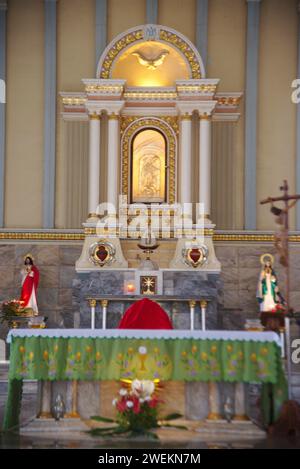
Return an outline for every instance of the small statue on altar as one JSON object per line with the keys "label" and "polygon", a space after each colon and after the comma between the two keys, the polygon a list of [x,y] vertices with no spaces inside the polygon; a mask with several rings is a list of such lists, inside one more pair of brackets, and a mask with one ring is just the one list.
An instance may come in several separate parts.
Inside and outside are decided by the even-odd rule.
{"label": "small statue on altar", "polygon": [[263,254],[260,259],[262,265],[262,269],[260,274],[257,288],[257,292],[256,296],[260,305],[260,312],[274,312],[280,309],[280,305],[284,305],[284,299],[281,294],[279,290],[277,277],[275,272],[273,268],[274,261],[274,257],[270,254]]}
{"label": "small statue on altar", "polygon": [[22,281],[22,287],[20,299],[21,304],[23,308],[30,308],[34,311],[34,315],[38,316],[38,308],[36,296],[39,280],[39,271],[34,264],[34,259],[31,254],[27,254],[24,258],[24,267],[21,271]]}

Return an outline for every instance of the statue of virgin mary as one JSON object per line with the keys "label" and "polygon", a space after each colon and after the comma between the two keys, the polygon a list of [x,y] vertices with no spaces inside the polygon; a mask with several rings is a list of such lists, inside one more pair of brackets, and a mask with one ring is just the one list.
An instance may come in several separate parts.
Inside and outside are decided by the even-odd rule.
{"label": "statue of virgin mary", "polygon": [[274,258],[271,254],[263,254],[261,258],[262,269],[260,274],[257,288],[257,292],[256,296],[260,305],[260,312],[267,312],[276,311],[277,305],[284,304],[284,299],[281,294],[279,290],[277,278],[276,274],[273,268]]}
{"label": "statue of virgin mary", "polygon": [[22,279],[22,287],[20,299],[20,302],[22,302],[22,307],[27,308],[32,308],[35,315],[38,315],[38,309],[36,296],[39,280],[39,271],[34,264],[34,259],[31,254],[27,254],[24,259],[24,267],[21,271]]}

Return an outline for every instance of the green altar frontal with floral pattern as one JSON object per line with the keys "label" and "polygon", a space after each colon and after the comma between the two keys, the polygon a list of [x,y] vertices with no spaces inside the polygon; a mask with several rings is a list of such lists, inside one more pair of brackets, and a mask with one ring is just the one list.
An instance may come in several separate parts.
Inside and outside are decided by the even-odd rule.
{"label": "green altar frontal with floral pattern", "polygon": [[273,401],[277,402],[278,411],[283,401],[287,398],[285,377],[283,371],[278,336],[271,332],[217,331],[175,331],[97,330],[68,330],[15,330],[10,332],[8,339],[11,343],[9,377],[10,384],[6,411],[5,428],[9,428],[17,420],[12,415],[12,399],[17,399],[17,389],[24,379],[57,381],[64,380],[111,380],[132,379],[195,381],[237,382],[269,384],[273,386]]}

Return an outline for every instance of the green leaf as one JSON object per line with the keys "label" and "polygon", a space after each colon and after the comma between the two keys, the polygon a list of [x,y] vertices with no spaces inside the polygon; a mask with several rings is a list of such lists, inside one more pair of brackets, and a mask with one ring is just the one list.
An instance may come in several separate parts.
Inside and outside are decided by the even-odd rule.
{"label": "green leaf", "polygon": [[189,429],[185,426],[181,425],[163,424],[159,427],[166,427],[180,429],[187,430]]}
{"label": "green leaf", "polygon": [[109,418],[98,416],[91,416],[90,419],[93,420],[103,422],[111,423],[115,423],[115,420]]}
{"label": "green leaf", "polygon": [[167,421],[176,419],[181,418],[182,418],[182,415],[178,413],[172,413],[170,414],[169,414],[161,419],[159,420],[165,420]]}

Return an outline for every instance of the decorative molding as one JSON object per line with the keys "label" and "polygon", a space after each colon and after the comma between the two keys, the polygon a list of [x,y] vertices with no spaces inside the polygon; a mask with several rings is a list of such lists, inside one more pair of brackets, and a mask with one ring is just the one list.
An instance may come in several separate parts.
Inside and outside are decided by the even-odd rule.
{"label": "decorative molding", "polygon": [[248,7],[247,26],[247,46],[246,69],[245,130],[245,229],[256,229],[256,160],[257,156],[256,152],[257,144],[257,97],[258,75],[259,32],[260,14],[260,1],[252,1],[247,2]]}
{"label": "decorative molding", "polygon": [[[168,158],[167,163],[169,168],[168,183],[168,203],[171,204],[175,203],[176,187],[176,168],[177,142],[176,131],[178,131],[178,123],[175,124],[176,117],[175,119],[169,116],[165,118],[147,117],[135,119],[134,117],[121,118],[121,132],[122,136],[121,141],[121,150],[122,154],[121,159],[121,182],[122,194],[129,196],[129,187],[128,187],[130,168],[130,151],[132,139],[137,132],[143,128],[149,127],[158,129],[165,135],[167,142],[167,154]],[[173,127],[171,124],[173,121]]]}
{"label": "decorative molding", "polygon": [[[0,226],[2,227],[4,224],[4,211],[5,183],[5,144],[6,128],[5,124],[6,116],[6,103],[0,103]],[[7,2],[1,1],[0,6],[0,79],[6,83],[6,18]]]}
{"label": "decorative molding", "polygon": [[182,56],[190,68],[190,78],[195,79],[205,78],[205,69],[199,53],[194,45],[183,35],[173,29],[160,25],[148,24],[134,27],[117,36],[106,48],[99,61],[97,68],[97,77],[104,79],[111,78],[111,74],[114,62],[120,54],[124,52],[129,47],[135,44],[149,40],[155,40],[173,46]]}
{"label": "decorative molding", "polygon": [[43,189],[43,224],[44,228],[50,228],[54,227],[55,208],[55,185],[56,131],[56,1],[50,0],[45,0],[44,4],[45,18],[45,28],[44,45],[45,49],[44,88],[44,166]]}
{"label": "decorative molding", "polygon": [[[86,229],[74,230],[4,230],[0,231],[0,241],[3,245],[4,242],[20,241],[37,242],[48,242],[52,241],[57,242],[80,242],[85,239],[85,236],[89,235],[91,236],[95,234],[102,235],[109,233],[109,229],[103,230],[103,233],[98,233],[98,227],[96,232],[96,228],[84,228]],[[271,233],[255,231],[250,232],[244,231],[235,232],[229,231],[215,231],[204,229],[204,236],[213,236],[214,242],[226,243],[229,242],[238,243],[242,242],[265,243],[274,243],[274,235]],[[300,231],[290,233],[289,240],[292,243],[300,243]],[[132,232],[131,235],[133,241],[141,236],[141,232]],[[121,239],[126,239],[126,233],[121,231],[120,236]],[[175,239],[173,231],[169,238],[159,237],[162,239]],[[128,238],[127,239],[129,241],[132,239]]]}
{"label": "decorative molding", "polygon": [[196,44],[202,58],[205,68],[207,65],[207,54],[208,32],[208,0],[197,0],[196,9]]}

